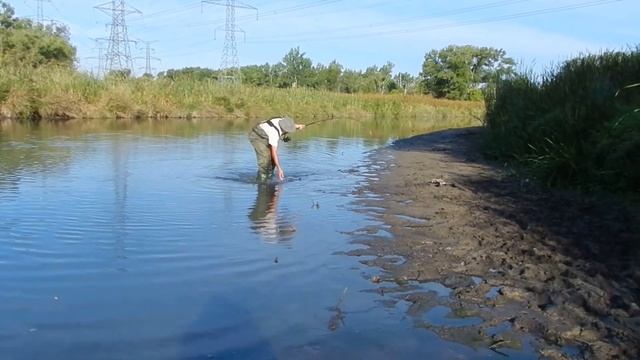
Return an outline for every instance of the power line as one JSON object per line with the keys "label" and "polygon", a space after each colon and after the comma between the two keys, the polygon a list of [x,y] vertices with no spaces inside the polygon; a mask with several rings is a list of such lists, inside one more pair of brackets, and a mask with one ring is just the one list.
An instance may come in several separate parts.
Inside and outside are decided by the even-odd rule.
{"label": "power line", "polygon": [[[278,16],[286,13],[308,9],[342,1],[343,0],[316,0],[309,3],[292,6],[277,8],[268,12],[266,16],[262,11],[260,14],[260,20],[270,17]],[[192,23],[184,27],[186,28],[195,28],[207,26],[211,26],[211,22],[209,21],[203,23]],[[254,15],[248,16],[236,16],[236,24],[238,23],[238,19],[244,19],[251,18],[255,19]],[[166,40],[181,39],[183,36],[164,38]],[[141,28],[154,28],[158,26],[145,25]],[[380,5],[387,2],[380,2],[373,5]],[[213,21],[216,22],[222,22],[221,18]],[[216,30],[221,30],[223,26],[219,26]],[[188,54],[193,54],[197,52],[191,52]],[[366,7],[372,7],[370,5]],[[136,28],[140,30],[140,27]]]}
{"label": "power line", "polygon": [[107,51],[105,55],[105,69],[107,72],[116,71],[128,71],[133,72],[133,64],[130,47],[130,43],[135,41],[129,40],[126,22],[126,15],[137,13],[142,14],[138,9],[127,7],[124,0],[113,0],[111,1],[94,7],[112,17],[112,21],[110,25],[110,33]]}
{"label": "power line", "polygon": [[50,1],[51,5],[58,14],[58,16],[57,17],[61,19],[63,22],[68,24],[71,22],[67,20],[62,13],[55,4],[54,2]]}
{"label": "power line", "polygon": [[[389,36],[427,31],[435,31],[458,27],[511,20],[521,18],[564,12],[577,9],[604,5],[623,1],[619,0],[578,1],[565,5],[555,4],[555,6],[535,9],[534,5],[518,9],[513,9],[510,14],[505,11],[500,14],[490,13],[484,17],[468,16],[462,16],[458,22],[451,22],[441,21],[424,24],[428,19],[437,16],[452,16],[483,11],[525,2],[530,0],[520,0],[506,1],[495,0],[482,4],[476,4],[472,6],[443,10],[436,13],[430,13],[428,17],[416,15],[391,22],[378,22],[365,25],[333,27],[320,35],[316,32],[301,33],[297,32],[293,34],[271,37],[252,37],[251,43],[272,43],[298,41],[305,42],[313,42],[375,37],[385,35]],[[318,7],[334,3],[340,0],[326,0],[324,1],[311,1],[293,6],[283,6],[265,13],[261,9],[260,19],[272,17],[282,17],[289,13],[298,12],[314,8],[313,15],[316,16],[324,13],[339,12],[346,12],[355,16],[363,16],[356,11],[371,7],[371,4],[347,10],[342,6],[338,9],[331,7],[324,9],[318,9]],[[238,26],[239,21],[249,16],[238,16],[234,8],[232,22],[228,15],[225,21],[225,49],[232,50],[227,52],[228,56],[233,56],[233,46],[237,57],[237,45],[227,47],[227,28],[234,29],[232,41],[234,45],[237,38],[237,32],[244,32]],[[172,9],[161,10],[149,15],[156,19],[186,12],[196,7],[193,3],[188,3],[183,6]],[[207,3],[215,5],[227,6],[230,1],[218,0],[216,1],[201,1],[200,5]],[[167,54],[167,57],[176,57],[177,53]],[[221,69],[230,68],[221,64]],[[200,53],[192,50],[189,54]],[[194,27],[194,25],[186,25],[185,27]]]}
{"label": "power line", "polygon": [[[481,19],[471,19],[466,22],[438,24],[417,28],[403,29],[396,29],[339,36],[331,36],[325,33],[323,37],[319,38],[315,37],[311,38],[307,38],[301,37],[302,33],[298,33],[296,37],[266,38],[256,38],[248,42],[267,43],[276,43],[298,41],[329,41],[339,39],[360,38],[383,35],[389,35],[419,31],[433,31],[450,28],[501,21],[530,16],[547,14],[575,9],[600,5],[616,2],[622,0],[600,0],[598,1],[582,2],[558,7],[550,8],[540,9]],[[431,16],[455,15],[500,7],[528,1],[530,0],[517,0],[515,1],[497,1],[473,6],[441,11],[437,13],[432,13]],[[172,58],[186,56],[190,56],[202,52],[197,50],[187,52],[166,54],[165,57]],[[347,30],[357,28],[368,28],[369,26],[340,27],[339,30]],[[188,48],[194,48],[206,42],[198,42],[189,45]],[[398,20],[392,23],[379,23],[379,25],[385,25],[398,24]],[[408,20],[413,20],[417,17],[413,17],[408,19],[404,19],[403,24],[408,24]],[[261,14],[261,19],[265,17]]]}
{"label": "power line", "polygon": [[[290,6],[269,11],[265,12],[261,12],[260,17],[261,20],[266,18],[275,17],[288,13],[296,12],[316,7],[323,6],[333,3],[339,2],[343,0],[318,0],[305,4],[299,4],[294,6]],[[211,23],[197,23],[186,26],[189,28],[207,26]],[[236,17],[236,23],[239,20],[244,20],[253,19],[253,15],[247,15],[243,16]],[[221,22],[223,19],[217,19],[213,22]]]}
{"label": "power line", "polygon": [[192,10],[200,7],[200,1],[186,4],[184,6],[168,9],[162,10],[152,13],[147,14],[137,19],[133,19],[129,22],[145,22],[146,20],[155,19],[161,20],[166,17],[175,17],[176,14]]}
{"label": "power line", "polygon": [[[236,32],[245,32],[236,25],[236,21],[235,12],[237,8],[243,9],[256,10],[256,18],[258,9],[250,5],[234,0],[226,0],[226,20],[224,29],[225,31],[225,40],[220,68],[222,72],[221,77],[221,81],[230,81],[235,83],[240,81],[240,71],[239,60],[236,42]],[[202,3],[206,3],[214,5],[223,5],[221,0],[220,1],[212,0],[202,0]]]}
{"label": "power line", "polygon": [[297,36],[293,37],[282,37],[278,39],[274,39],[274,37],[266,38],[257,38],[248,42],[265,43],[275,43],[280,42],[303,41],[307,42],[316,41],[322,41],[352,39],[372,37],[387,35],[407,34],[425,31],[434,31],[458,27],[503,21],[546,14],[562,12],[589,7],[599,6],[622,1],[624,0],[596,0],[549,8],[540,9],[493,17],[483,19],[463,21],[463,22],[414,27],[410,28],[402,29],[385,30],[355,34],[332,36],[326,34],[321,37],[305,38]]}
{"label": "power line", "polygon": [[[529,2],[532,0],[503,0],[494,2],[449,10],[439,12],[431,13],[427,16],[422,15],[418,16],[414,16],[407,18],[395,20],[392,22],[387,21],[354,26],[332,27],[332,33],[338,33],[351,32],[355,30],[365,29],[370,30],[377,28],[383,28],[391,25],[406,24],[418,21],[423,21],[427,18],[430,18],[438,16],[451,16],[501,7],[509,6],[525,2]],[[309,34],[313,35],[317,34],[317,30],[313,32],[296,33],[296,37],[301,37]],[[314,16],[326,14],[326,13],[315,13]],[[329,35],[325,33],[324,36]]]}

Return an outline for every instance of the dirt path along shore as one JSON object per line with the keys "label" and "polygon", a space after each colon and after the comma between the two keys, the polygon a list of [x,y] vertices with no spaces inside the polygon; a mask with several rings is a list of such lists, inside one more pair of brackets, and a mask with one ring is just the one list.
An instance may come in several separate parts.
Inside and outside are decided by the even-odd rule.
{"label": "dirt path along shore", "polygon": [[[577,195],[543,189],[524,178],[508,174],[506,170],[483,160],[479,147],[483,129],[475,128],[444,131],[401,140],[371,156],[381,171],[357,192],[380,194],[378,200],[363,196],[361,202],[382,210],[375,215],[394,238],[375,235],[383,229],[362,229],[353,235],[354,241],[366,246],[349,254],[368,257],[361,262],[384,269],[379,277],[371,280],[388,303],[403,301],[411,304],[408,311],[416,325],[437,333],[441,337],[476,347],[485,347],[495,350],[522,347],[522,339],[530,338],[542,358],[640,359],[640,300],[639,235],[634,227],[640,218],[636,213],[615,203],[583,199]],[[462,317],[480,317],[481,324],[457,327],[434,326],[420,316],[435,306],[443,304]],[[447,297],[422,289],[419,284],[439,283],[452,290]],[[497,333],[495,327],[505,330]]]}

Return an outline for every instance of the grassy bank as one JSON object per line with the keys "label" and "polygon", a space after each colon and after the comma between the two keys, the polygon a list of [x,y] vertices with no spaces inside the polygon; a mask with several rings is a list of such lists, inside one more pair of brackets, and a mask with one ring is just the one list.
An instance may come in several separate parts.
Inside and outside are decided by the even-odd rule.
{"label": "grassy bank", "polygon": [[494,92],[488,93],[486,101],[487,111],[486,121],[489,131],[487,150],[498,158],[514,161],[530,170],[548,184],[574,187],[587,191],[601,190],[639,194],[640,181],[640,47],[626,52],[608,52],[596,55],[587,55],[568,61],[557,69],[540,77],[524,74],[498,84]]}
{"label": "grassy bank", "polygon": [[69,69],[50,67],[43,67],[35,69],[5,68],[0,69],[0,113],[2,117],[20,120],[64,120],[69,119],[112,118],[222,118],[232,122],[248,122],[276,114],[287,114],[300,119],[311,120],[329,117],[361,118],[392,122],[401,119],[436,121],[451,126],[463,126],[475,122],[482,116],[484,109],[481,103],[436,100],[426,96],[414,96],[363,94],[354,95],[303,89],[286,89],[226,86],[215,81],[181,79],[177,80],[144,78],[122,79],[115,78],[99,79]]}

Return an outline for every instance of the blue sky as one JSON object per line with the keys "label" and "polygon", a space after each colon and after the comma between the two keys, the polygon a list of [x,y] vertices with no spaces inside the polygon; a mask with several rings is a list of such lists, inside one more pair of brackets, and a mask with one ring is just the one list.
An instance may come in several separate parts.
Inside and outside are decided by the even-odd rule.
{"label": "blue sky", "polygon": [[[236,9],[237,26],[245,33],[236,33],[240,65],[276,63],[291,49],[297,46],[316,63],[328,64],[334,59],[347,68],[361,70],[372,65],[380,66],[389,61],[395,64],[394,72],[406,72],[416,75],[420,72],[425,53],[433,49],[441,49],[451,44],[489,46],[503,49],[525,69],[541,71],[581,53],[595,53],[605,50],[623,50],[640,45],[640,0],[404,0],[364,0],[360,1],[334,0],[246,0],[241,3],[252,5],[259,10]],[[143,14],[131,14],[126,17],[129,39],[152,41],[153,55],[161,60],[152,62],[154,72],[191,66],[219,69],[224,41],[225,7],[187,0],[128,0],[127,6],[138,10]],[[86,70],[97,69],[98,50],[92,38],[108,38],[111,17],[94,8],[107,0],[43,0],[44,17],[62,22],[70,26],[72,43],[77,47],[79,68]],[[8,2],[20,17],[36,17],[38,0],[13,0]],[[137,57],[134,70],[138,75],[145,71],[144,45],[132,45],[132,54]]]}

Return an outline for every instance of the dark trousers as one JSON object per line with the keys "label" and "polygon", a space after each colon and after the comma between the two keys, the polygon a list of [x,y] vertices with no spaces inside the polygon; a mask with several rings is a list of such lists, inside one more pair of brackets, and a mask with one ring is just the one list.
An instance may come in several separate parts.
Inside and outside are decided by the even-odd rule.
{"label": "dark trousers", "polygon": [[262,129],[256,127],[249,133],[249,140],[255,150],[258,168],[257,177],[257,182],[265,182],[269,180],[273,174],[274,165],[266,134]]}

